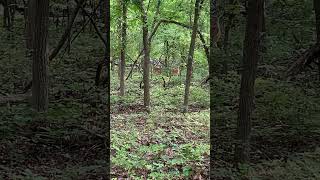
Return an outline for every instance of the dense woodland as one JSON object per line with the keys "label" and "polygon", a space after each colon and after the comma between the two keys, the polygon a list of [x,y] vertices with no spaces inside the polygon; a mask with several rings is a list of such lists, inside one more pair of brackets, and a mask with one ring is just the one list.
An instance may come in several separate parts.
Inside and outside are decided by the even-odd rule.
{"label": "dense woodland", "polygon": [[[0,113],[1,124],[0,169],[0,179],[107,179],[108,175],[109,159],[107,151],[108,137],[109,101],[108,86],[95,86],[96,68],[108,56],[107,43],[109,34],[104,27],[109,26],[104,19],[109,19],[106,12],[107,8],[94,2],[73,1],[28,0],[30,1],[1,1],[1,35],[0,51],[1,67],[1,93],[0,100],[1,104]],[[100,7],[99,11],[95,12],[96,6]],[[101,41],[95,30],[100,33]]]}
{"label": "dense woodland", "polygon": [[318,93],[320,89],[320,1],[305,0],[155,0],[0,0],[0,142],[0,179],[111,179],[131,178],[137,179],[320,179],[320,97]]}

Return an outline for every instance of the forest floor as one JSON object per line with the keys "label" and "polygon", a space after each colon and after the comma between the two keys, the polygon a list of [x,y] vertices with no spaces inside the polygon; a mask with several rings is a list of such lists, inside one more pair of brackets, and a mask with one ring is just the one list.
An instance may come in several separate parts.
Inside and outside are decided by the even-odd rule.
{"label": "forest floor", "polygon": [[[183,114],[180,109],[182,104],[184,90],[183,81],[184,78],[174,77],[172,86],[165,88],[162,87],[162,81],[160,76],[153,76],[151,84],[151,113],[147,114],[143,107],[143,89],[138,88],[141,80],[141,74],[135,73],[132,79],[127,80],[127,87],[126,96],[121,98],[117,95],[118,81],[115,73],[113,73],[111,100],[112,104],[112,124],[111,128],[112,144],[112,177],[123,178],[128,177],[140,179],[148,178],[159,179],[186,179],[190,177],[196,177],[206,179],[208,178],[209,158],[209,99],[208,87],[196,87],[201,85],[194,83],[191,89],[189,112]],[[199,82],[200,78],[194,82]]]}

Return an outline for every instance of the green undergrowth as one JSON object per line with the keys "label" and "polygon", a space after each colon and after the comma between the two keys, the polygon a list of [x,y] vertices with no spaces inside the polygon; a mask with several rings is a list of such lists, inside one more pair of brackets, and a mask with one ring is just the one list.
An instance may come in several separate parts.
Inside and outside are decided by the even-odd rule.
{"label": "green undergrowth", "polygon": [[112,136],[112,168],[115,178],[122,174],[123,177],[131,177],[140,178],[145,177],[157,179],[162,179],[186,178],[198,174],[207,174],[209,157],[209,149],[208,136],[209,112],[207,111],[190,113],[186,115],[179,113],[164,112],[160,109],[153,109],[150,114],[143,113],[133,114],[124,114],[114,115],[114,119],[111,132]]}
{"label": "green undergrowth", "polygon": [[318,148],[314,151],[310,152],[300,153],[293,155],[287,159],[282,159],[267,161],[260,163],[256,164],[244,165],[240,166],[238,171],[231,167],[227,167],[214,169],[211,173],[213,178],[222,179],[228,179],[232,180],[243,179],[258,180],[281,179],[305,179],[316,180],[320,178],[320,173],[319,169],[320,165],[320,149]]}

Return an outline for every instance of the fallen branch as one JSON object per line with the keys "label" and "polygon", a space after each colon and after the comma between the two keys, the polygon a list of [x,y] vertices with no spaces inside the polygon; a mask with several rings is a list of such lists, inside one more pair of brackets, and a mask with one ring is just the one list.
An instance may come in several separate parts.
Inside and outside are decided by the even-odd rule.
{"label": "fallen branch", "polygon": [[305,69],[306,67],[310,67],[311,63],[316,63],[315,61],[319,56],[320,58],[320,44],[315,44],[315,45],[311,47],[304,52],[303,52],[301,56],[298,57],[296,61],[294,61],[294,62],[286,72],[286,75],[289,76],[293,76],[299,73]]}
{"label": "fallen branch", "polygon": [[108,44],[106,40],[104,39],[102,34],[99,30],[95,22],[91,16],[89,14],[84,8],[82,4],[77,2],[77,0],[76,1],[85,15],[86,16],[88,17],[96,32],[96,33],[99,37],[103,43],[106,48],[108,48]]}
{"label": "fallen branch", "polygon": [[[75,39],[76,41],[76,39],[84,29],[89,23],[90,21],[91,23],[90,18],[91,20],[93,16],[97,16],[96,13],[95,13],[101,4],[102,0],[100,0],[98,4],[95,8],[93,12],[91,14],[89,18],[82,26],[82,27],[77,33],[74,38],[70,41],[70,46]],[[67,50],[67,47],[66,46],[62,55],[62,58]]]}
{"label": "fallen branch", "polygon": [[69,23],[68,24],[67,28],[66,28],[64,33],[61,38],[57,46],[52,52],[49,57],[49,61],[50,61],[56,57],[56,56],[59,52],[61,48],[62,48],[66,41],[69,36],[73,25],[76,17],[80,9],[81,8],[84,1],[85,0],[80,0],[80,1],[77,5],[72,15]]}

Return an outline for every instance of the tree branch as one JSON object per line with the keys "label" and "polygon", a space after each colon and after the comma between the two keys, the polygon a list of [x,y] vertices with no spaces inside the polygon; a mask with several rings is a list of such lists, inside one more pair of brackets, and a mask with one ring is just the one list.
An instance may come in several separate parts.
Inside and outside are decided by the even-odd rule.
{"label": "tree branch", "polygon": [[80,1],[77,5],[72,15],[69,23],[68,24],[67,28],[66,28],[64,33],[61,38],[57,46],[52,52],[49,57],[49,61],[50,61],[55,58],[65,43],[67,39],[71,32],[72,27],[76,17],[79,11],[80,7],[82,7],[82,5],[84,1],[85,0],[80,0]]}
{"label": "tree branch", "polygon": [[[188,29],[192,29],[192,27],[183,23],[177,21],[171,20],[161,19],[155,26],[151,34],[150,35],[149,39],[149,43],[151,43],[153,37],[161,24],[174,24]],[[199,36],[202,43],[203,47],[204,48],[208,63],[209,63],[209,49],[207,45],[206,44],[204,37],[200,31],[198,30],[197,32]],[[141,56],[143,52],[143,49],[142,49],[134,62],[128,75],[126,79],[127,81],[131,75],[133,71],[133,69],[136,64],[138,60]]]}

